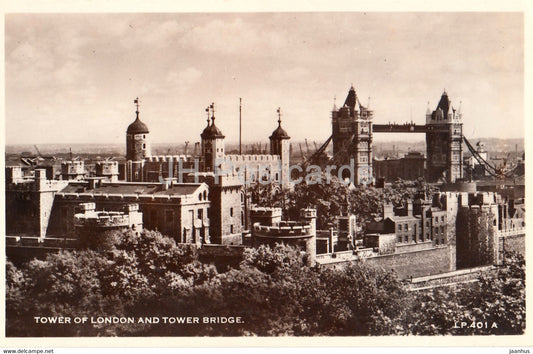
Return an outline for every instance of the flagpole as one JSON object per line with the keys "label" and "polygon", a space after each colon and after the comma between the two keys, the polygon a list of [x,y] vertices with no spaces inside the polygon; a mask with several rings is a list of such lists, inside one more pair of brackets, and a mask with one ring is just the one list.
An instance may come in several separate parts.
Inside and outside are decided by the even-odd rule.
{"label": "flagpole", "polygon": [[239,98],[239,154],[242,155],[242,140],[241,142],[242,136],[242,98]]}

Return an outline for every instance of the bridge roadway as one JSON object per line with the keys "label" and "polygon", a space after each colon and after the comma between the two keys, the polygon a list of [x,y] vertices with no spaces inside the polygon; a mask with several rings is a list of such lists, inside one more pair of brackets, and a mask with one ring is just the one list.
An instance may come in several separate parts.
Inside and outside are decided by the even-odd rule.
{"label": "bridge roadway", "polygon": [[392,123],[387,124],[372,124],[372,131],[375,133],[416,133],[439,132],[448,132],[450,127],[446,124],[436,125],[418,125],[414,123],[406,123],[402,124]]}
{"label": "bridge roadway", "polygon": [[428,130],[428,126],[424,125],[417,125],[413,123],[407,123],[403,124],[372,124],[372,131],[375,133],[426,133]]}

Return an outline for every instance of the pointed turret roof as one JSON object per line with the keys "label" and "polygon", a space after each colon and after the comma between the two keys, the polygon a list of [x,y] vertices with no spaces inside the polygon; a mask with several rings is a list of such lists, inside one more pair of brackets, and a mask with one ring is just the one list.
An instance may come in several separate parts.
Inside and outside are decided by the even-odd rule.
{"label": "pointed turret roof", "polygon": [[357,97],[355,90],[352,83],[352,85],[346,99],[344,105],[349,107],[353,110],[354,110],[356,105]]}
{"label": "pointed turret roof", "polygon": [[435,112],[440,109],[443,113],[443,117],[447,117],[449,113],[453,114],[453,109],[451,105],[451,102],[448,97],[446,90],[444,90]]}

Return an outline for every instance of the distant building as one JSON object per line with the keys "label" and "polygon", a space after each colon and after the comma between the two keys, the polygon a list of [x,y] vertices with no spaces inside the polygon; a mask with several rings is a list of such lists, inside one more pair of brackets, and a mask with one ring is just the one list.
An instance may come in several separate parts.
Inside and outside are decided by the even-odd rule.
{"label": "distant building", "polygon": [[373,159],[373,165],[374,177],[377,179],[384,179],[385,182],[393,182],[398,179],[407,180],[416,180],[419,178],[424,178],[425,170],[425,156],[419,152],[411,152],[400,158]]}

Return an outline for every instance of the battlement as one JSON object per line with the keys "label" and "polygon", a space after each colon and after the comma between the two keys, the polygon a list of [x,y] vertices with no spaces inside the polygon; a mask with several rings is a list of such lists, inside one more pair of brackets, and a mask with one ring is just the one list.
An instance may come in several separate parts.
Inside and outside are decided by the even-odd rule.
{"label": "battlement", "polygon": [[234,162],[276,162],[280,161],[280,156],[278,155],[271,155],[261,154],[255,155],[250,154],[246,155],[225,155],[224,159],[227,161]]}
{"label": "battlement", "polygon": [[254,237],[265,237],[269,238],[273,237],[278,238],[291,238],[296,237],[300,238],[304,237],[311,237],[315,236],[314,230],[313,226],[308,223],[295,221],[282,221],[278,224],[273,226],[264,226],[259,223],[256,223],[253,225],[254,233],[253,232]]}
{"label": "battlement", "polygon": [[282,214],[282,210],[281,208],[277,208],[259,207],[255,206],[250,209],[251,213],[255,216],[281,216]]}
{"label": "battlement", "polygon": [[304,209],[300,210],[300,217],[306,219],[316,218],[317,216],[317,214],[316,209],[306,208],[308,209]]}
{"label": "battlement", "polygon": [[426,123],[429,124],[434,124],[457,123],[461,123],[462,121],[462,113],[449,109],[453,112],[449,112],[446,116],[440,108],[435,111],[434,110],[434,114],[430,113],[426,114]]}
{"label": "battlement", "polygon": [[154,156],[149,156],[145,158],[145,161],[150,162],[170,162],[168,161],[176,162],[180,161],[180,160],[184,162],[190,162],[194,161],[194,157],[190,155],[152,155]]}
{"label": "battlement", "polygon": [[138,204],[129,204],[124,207],[125,212],[117,211],[95,211],[95,203],[82,203],[78,206],[83,212],[74,215],[74,223],[75,227],[104,228],[128,228],[132,225],[137,225],[142,227],[142,213],[138,212]]}

